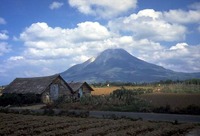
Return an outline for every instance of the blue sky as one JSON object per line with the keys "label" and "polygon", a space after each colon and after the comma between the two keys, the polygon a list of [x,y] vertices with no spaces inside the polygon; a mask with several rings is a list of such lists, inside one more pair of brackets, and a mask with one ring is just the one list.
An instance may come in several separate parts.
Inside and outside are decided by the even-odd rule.
{"label": "blue sky", "polygon": [[50,75],[64,71],[75,64],[81,63],[92,57],[96,56],[102,51],[108,48],[123,48],[133,55],[148,62],[156,64],[175,71],[186,72],[200,72],[200,2],[197,0],[123,0],[59,0],[55,1],[51,0],[0,0],[0,85],[9,84],[15,77],[26,77]]}

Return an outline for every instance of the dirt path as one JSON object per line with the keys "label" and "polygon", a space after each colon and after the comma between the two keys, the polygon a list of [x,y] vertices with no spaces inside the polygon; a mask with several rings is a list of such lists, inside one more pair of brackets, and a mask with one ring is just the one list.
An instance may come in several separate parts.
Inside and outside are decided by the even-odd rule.
{"label": "dirt path", "polygon": [[[139,119],[147,121],[165,121],[174,122],[176,123],[183,122],[200,123],[200,116],[198,115],[190,115],[172,114],[152,113],[131,112],[123,112],[105,111],[90,111],[74,110],[70,110],[67,112],[73,112],[81,115],[81,113],[86,113],[87,111],[87,115],[90,117],[101,118],[126,118]],[[45,106],[44,104],[39,104],[41,105],[37,105],[22,107],[11,107],[8,109],[17,110],[24,110],[26,109],[31,110],[37,112],[44,112],[43,108],[42,110],[41,108]],[[55,112],[58,114],[63,111],[66,111],[63,109],[55,109]]]}
{"label": "dirt path", "polygon": [[125,117],[129,118],[138,119],[154,121],[165,121],[176,122],[174,121],[181,122],[185,122],[200,123],[200,116],[196,115],[186,115],[170,114],[153,113],[148,113],[126,112],[120,112],[104,111],[90,111],[89,115],[90,117],[105,118],[116,118]]}

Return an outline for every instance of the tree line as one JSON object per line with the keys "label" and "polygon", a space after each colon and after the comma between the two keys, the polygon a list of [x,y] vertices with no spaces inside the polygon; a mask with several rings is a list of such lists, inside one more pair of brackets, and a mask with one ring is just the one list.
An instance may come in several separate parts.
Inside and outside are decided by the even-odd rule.
{"label": "tree line", "polygon": [[165,80],[161,80],[157,82],[146,83],[146,82],[139,83],[135,82],[110,82],[110,81],[95,83],[91,83],[92,86],[97,87],[113,86],[146,86],[150,85],[165,84],[177,84],[177,83],[194,85],[200,85],[200,78],[192,78],[194,79],[180,80],[169,80],[171,79]]}

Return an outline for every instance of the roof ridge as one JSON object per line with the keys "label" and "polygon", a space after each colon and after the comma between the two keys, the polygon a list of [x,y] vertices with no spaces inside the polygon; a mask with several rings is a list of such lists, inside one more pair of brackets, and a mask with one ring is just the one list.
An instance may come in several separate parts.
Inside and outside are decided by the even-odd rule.
{"label": "roof ridge", "polygon": [[34,79],[39,78],[37,79],[41,78],[45,78],[56,77],[60,76],[60,74],[55,74],[53,75],[47,76],[33,77],[18,77],[15,79]]}

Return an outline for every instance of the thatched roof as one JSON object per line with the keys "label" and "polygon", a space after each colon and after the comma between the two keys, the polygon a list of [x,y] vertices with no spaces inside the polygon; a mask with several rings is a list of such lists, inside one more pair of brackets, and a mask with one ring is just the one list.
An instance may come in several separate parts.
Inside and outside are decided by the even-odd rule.
{"label": "thatched roof", "polygon": [[[22,94],[31,93],[38,94],[42,94],[47,88],[55,79],[60,78],[65,82],[59,74],[55,74],[57,75],[42,77],[26,78],[17,78],[6,87],[3,91],[3,93],[13,93]],[[66,86],[68,86],[70,90],[72,90],[68,85]]]}
{"label": "thatched roof", "polygon": [[68,84],[72,89],[75,93],[77,91],[84,85],[86,85],[91,91],[95,91],[85,82],[81,83],[83,82],[70,82],[72,83],[68,83]]}

